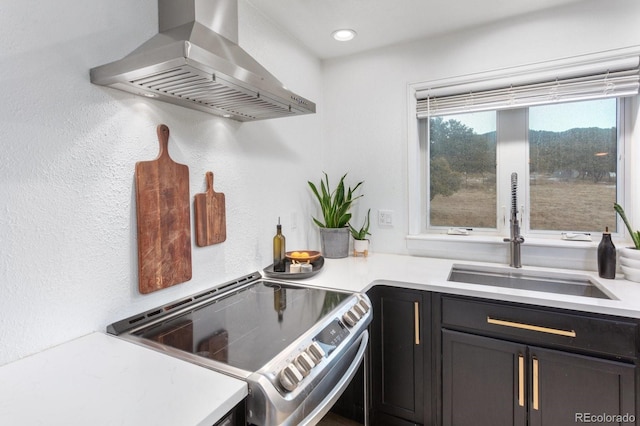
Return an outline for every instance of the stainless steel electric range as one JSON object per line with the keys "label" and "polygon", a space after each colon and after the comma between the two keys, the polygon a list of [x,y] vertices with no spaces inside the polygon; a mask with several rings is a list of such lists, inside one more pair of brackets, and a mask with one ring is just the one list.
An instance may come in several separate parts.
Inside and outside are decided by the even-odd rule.
{"label": "stainless steel electric range", "polygon": [[247,423],[261,426],[314,424],[326,414],[345,389],[355,374],[364,356],[368,341],[368,326],[372,318],[371,304],[366,295],[304,286],[282,281],[264,279],[256,272],[230,282],[117,322],[108,327],[108,332],[129,340],[246,381],[249,388],[247,403]]}

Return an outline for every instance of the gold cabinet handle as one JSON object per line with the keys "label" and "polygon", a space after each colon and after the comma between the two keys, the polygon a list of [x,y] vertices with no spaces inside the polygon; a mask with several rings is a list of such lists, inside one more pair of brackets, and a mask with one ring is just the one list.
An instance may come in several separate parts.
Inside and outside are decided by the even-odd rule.
{"label": "gold cabinet handle", "polygon": [[533,381],[532,385],[533,397],[533,410],[539,410],[539,363],[537,358],[533,358]]}
{"label": "gold cabinet handle", "polygon": [[419,302],[415,301],[414,304],[414,334],[415,332],[414,338],[415,344],[418,345],[420,344],[420,321]]}
{"label": "gold cabinet handle", "polygon": [[573,330],[564,330],[545,327],[522,323],[515,322],[496,319],[487,316],[487,323],[497,325],[521,329],[551,334],[576,338],[576,332]]}
{"label": "gold cabinet handle", "polygon": [[518,356],[518,402],[519,406],[524,407],[525,402],[524,391],[524,357],[521,353]]}

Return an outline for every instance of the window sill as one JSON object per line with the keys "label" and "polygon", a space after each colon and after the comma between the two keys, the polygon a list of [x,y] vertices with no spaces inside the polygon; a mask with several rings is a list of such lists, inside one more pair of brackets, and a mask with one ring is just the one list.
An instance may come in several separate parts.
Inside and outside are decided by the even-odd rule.
{"label": "window sill", "polygon": [[[498,263],[509,263],[509,243],[504,242],[502,237],[487,236],[427,234],[406,236],[407,249],[411,255],[462,260]],[[583,270],[597,270],[597,250],[598,242],[572,241],[525,237],[525,241],[521,246],[522,261],[523,265]]]}

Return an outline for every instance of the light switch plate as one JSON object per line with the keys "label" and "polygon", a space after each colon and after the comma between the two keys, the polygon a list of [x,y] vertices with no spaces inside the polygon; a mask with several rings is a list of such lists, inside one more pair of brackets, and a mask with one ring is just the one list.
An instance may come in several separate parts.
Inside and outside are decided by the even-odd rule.
{"label": "light switch plate", "polygon": [[379,210],[378,215],[378,225],[380,226],[384,226],[389,227],[393,226],[393,211],[389,210]]}

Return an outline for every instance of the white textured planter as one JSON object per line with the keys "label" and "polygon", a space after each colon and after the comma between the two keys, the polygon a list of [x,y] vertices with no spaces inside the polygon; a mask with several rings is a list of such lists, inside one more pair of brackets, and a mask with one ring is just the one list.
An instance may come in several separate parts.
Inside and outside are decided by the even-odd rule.
{"label": "white textured planter", "polygon": [[354,252],[354,256],[356,256],[356,258],[359,254],[363,254],[366,258],[368,254],[370,241],[367,239],[364,240],[360,240],[354,239],[354,245],[353,243]]}
{"label": "white textured planter", "polygon": [[640,282],[640,251],[632,247],[626,247],[619,249],[619,255],[620,265],[626,280],[637,282]]}
{"label": "white textured planter", "polygon": [[619,249],[620,256],[623,257],[630,258],[628,259],[640,260],[640,250],[638,250],[633,247],[624,247]]}

